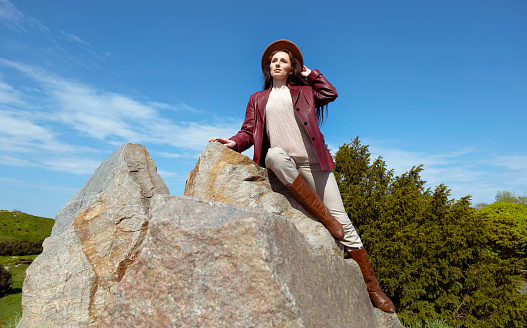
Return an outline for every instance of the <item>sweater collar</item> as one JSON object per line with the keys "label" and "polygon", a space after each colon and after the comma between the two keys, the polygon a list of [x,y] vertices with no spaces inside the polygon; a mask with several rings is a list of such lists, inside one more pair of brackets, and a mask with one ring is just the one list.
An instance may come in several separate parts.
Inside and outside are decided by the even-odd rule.
{"label": "sweater collar", "polygon": [[[270,93],[272,89],[272,84],[268,89],[264,90],[262,95],[258,100],[258,108],[261,118],[264,119],[265,117],[265,110],[269,96]],[[295,106],[298,101],[300,93],[300,87],[295,85],[289,84],[288,83],[288,87],[291,95],[293,106]]]}

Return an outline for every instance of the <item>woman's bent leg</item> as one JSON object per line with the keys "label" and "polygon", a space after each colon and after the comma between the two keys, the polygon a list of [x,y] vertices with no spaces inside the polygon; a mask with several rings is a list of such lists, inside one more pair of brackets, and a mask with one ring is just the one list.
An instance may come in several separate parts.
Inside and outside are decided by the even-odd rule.
{"label": "woman's bent leg", "polygon": [[312,215],[322,223],[335,238],[340,239],[344,238],[344,232],[340,223],[333,217],[317,194],[313,190],[302,176],[299,174],[293,159],[281,148],[276,147],[269,150],[265,160],[266,167],[272,170],[275,174],[299,203]]}
{"label": "woman's bent leg", "polygon": [[346,252],[355,249],[361,248],[363,245],[359,236],[349,218],[345,210],[337,184],[332,171],[327,171],[321,170],[320,165],[300,165],[299,168],[300,174],[304,177],[311,187],[323,201],[324,204],[335,219],[340,222],[344,230],[344,238],[340,240]]}
{"label": "woman's bent leg", "polygon": [[371,301],[380,309],[386,312],[393,313],[395,310],[393,303],[381,290],[366,252],[358,234],[350,221],[344,208],[341,196],[334,176],[331,171],[324,171],[320,169],[320,165],[299,165],[300,173],[317,193],[333,216],[341,223],[344,229],[344,238],[340,241],[348,255],[357,262],[361,270]]}

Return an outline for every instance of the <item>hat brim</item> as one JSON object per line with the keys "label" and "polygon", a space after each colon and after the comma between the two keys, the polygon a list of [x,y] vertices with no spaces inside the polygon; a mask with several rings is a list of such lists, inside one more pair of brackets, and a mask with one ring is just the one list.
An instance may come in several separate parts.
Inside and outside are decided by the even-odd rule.
{"label": "hat brim", "polygon": [[303,67],[303,57],[301,52],[297,45],[289,40],[282,39],[273,42],[269,44],[263,53],[261,61],[262,71],[264,71],[265,60],[272,52],[277,51],[283,50],[285,49],[290,51],[299,61],[302,69]]}

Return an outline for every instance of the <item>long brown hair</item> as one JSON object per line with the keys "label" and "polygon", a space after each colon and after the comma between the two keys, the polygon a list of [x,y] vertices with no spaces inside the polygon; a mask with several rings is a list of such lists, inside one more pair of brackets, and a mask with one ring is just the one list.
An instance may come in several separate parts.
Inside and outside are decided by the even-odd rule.
{"label": "long brown hair", "polygon": [[[265,59],[263,73],[263,90],[266,90],[272,86],[273,79],[269,68],[272,58],[276,53],[280,52],[284,52],[288,54],[290,59],[292,68],[293,70],[292,74],[288,76],[287,82],[288,84],[297,85],[309,85],[306,79],[301,75],[303,68],[301,65],[299,60],[294,56],[292,52],[286,49],[274,51]],[[324,114],[328,115],[327,114],[327,105],[316,108],[316,114],[319,125],[323,124],[324,120]]]}

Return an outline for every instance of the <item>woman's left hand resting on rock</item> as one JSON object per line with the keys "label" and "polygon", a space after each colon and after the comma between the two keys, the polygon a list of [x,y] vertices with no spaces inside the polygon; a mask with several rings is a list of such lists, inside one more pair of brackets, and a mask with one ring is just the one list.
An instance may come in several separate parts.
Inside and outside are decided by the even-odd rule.
{"label": "woman's left hand resting on rock", "polygon": [[218,137],[213,137],[209,139],[209,143],[210,142],[216,141],[231,149],[233,148],[237,145],[235,141],[226,138]]}

